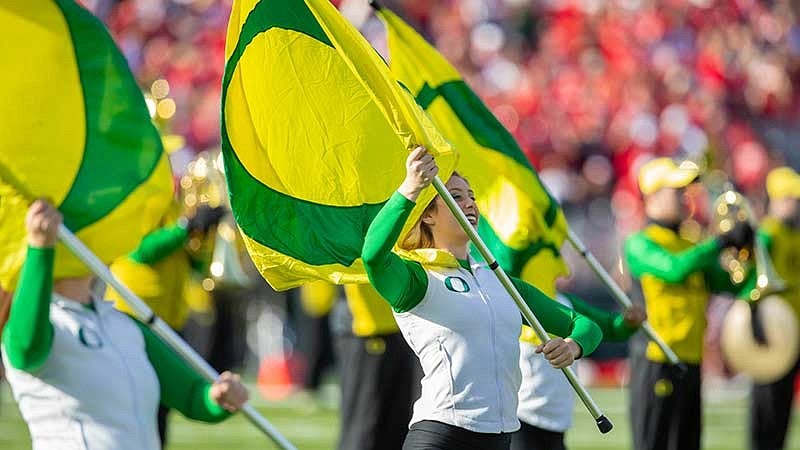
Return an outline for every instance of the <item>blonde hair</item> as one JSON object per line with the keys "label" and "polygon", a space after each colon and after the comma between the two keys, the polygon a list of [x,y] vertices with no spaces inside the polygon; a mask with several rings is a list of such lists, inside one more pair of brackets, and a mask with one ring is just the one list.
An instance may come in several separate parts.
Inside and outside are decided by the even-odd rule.
{"label": "blonde hair", "polygon": [[[433,248],[435,245],[431,227],[422,220],[424,216],[437,211],[438,206],[436,201],[440,195],[437,194],[429,203],[425,208],[417,221],[403,240],[399,243],[399,247],[404,250],[410,251],[425,248]],[[458,177],[465,181],[468,181],[455,170],[449,178]]]}
{"label": "blonde hair", "polygon": [[422,215],[418,219],[405,238],[400,242],[399,246],[401,249],[409,251],[424,248],[432,248],[434,245],[433,233],[429,225],[423,222],[422,217],[430,213],[436,212],[438,207],[436,203],[437,196],[433,198],[423,211]]}

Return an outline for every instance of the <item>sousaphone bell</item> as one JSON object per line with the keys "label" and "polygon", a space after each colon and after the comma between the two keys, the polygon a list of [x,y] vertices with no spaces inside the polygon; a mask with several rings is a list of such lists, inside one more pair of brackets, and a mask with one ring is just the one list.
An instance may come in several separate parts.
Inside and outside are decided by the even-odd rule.
{"label": "sousaphone bell", "polygon": [[[736,284],[743,283],[750,268],[754,264],[756,273],[755,285],[747,294],[750,301],[736,301],[726,314],[722,328],[721,343],[723,355],[730,368],[749,377],[758,383],[764,384],[776,381],[783,377],[795,364],[800,348],[798,323],[792,308],[780,294],[787,286],[775,270],[767,249],[761,240],[756,238],[751,249],[726,249],[723,253],[723,266],[731,275],[732,281]],[[714,221],[719,232],[723,233],[733,228],[737,222],[746,221],[756,230],[758,226],[748,201],[740,193],[730,190],[721,195],[714,204]]]}

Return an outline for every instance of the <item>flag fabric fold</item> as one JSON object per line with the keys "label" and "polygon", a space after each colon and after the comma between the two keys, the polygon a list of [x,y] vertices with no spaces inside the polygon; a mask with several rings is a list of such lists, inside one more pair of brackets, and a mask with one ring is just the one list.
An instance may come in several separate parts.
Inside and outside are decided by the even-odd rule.
{"label": "flag fabric fold", "polygon": [[[338,283],[367,282],[360,258],[363,239],[370,222],[403,180],[408,152],[415,144],[425,145],[439,162],[443,179],[447,177],[456,163],[455,152],[408,93],[396,83],[384,61],[352,25],[326,0],[235,0],[228,29],[222,99],[222,150],[232,210],[250,255],[258,269],[272,287],[281,291],[319,278]],[[417,204],[423,206],[434,196],[433,189],[425,191]],[[422,212],[418,207],[409,223]]]}
{"label": "flag fabric fold", "polygon": [[428,112],[435,125],[459,152],[458,172],[467,178],[473,187],[481,214],[479,233],[501,265],[510,275],[522,277],[535,284],[553,284],[552,280],[569,272],[560,254],[560,249],[566,237],[566,220],[559,205],[542,184],[537,174],[512,136],[464,81],[456,69],[432,46],[410,26],[388,9],[380,8],[377,13],[387,27],[389,55],[391,72],[413,95],[420,106]]}
{"label": "flag fabric fold", "polygon": [[[87,10],[72,0],[20,0],[0,4],[0,39],[15,44],[3,46],[0,75],[0,116],[4,118],[0,131],[0,285],[7,289],[13,287],[25,254],[24,219],[31,196],[47,198],[63,212],[65,225],[107,263],[135,248],[142,236],[153,228],[169,205],[173,189],[168,159],[163,151],[159,134],[152,123],[142,94],[122,55],[103,24]],[[85,276],[90,270],[60,244],[56,250],[55,277]]]}

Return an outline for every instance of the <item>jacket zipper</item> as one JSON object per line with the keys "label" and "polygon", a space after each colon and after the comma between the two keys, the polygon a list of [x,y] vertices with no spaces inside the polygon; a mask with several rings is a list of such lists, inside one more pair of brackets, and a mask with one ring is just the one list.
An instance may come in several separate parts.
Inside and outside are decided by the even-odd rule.
{"label": "jacket zipper", "polygon": [[449,384],[449,395],[451,407],[451,412],[454,423],[458,426],[459,422],[456,412],[455,398],[454,397],[455,392],[454,381],[450,357],[440,337],[435,338],[438,343],[439,351],[447,372]]}
{"label": "jacket zipper", "polygon": [[490,328],[493,359],[494,364],[495,384],[497,393],[499,417],[500,417],[501,432],[506,429],[505,425],[504,414],[502,390],[500,386],[500,380],[498,368],[496,335],[495,326],[495,313],[489,301],[483,292],[482,287],[479,282],[476,275],[470,273],[478,288],[478,291],[482,300],[489,310]]}
{"label": "jacket zipper", "polygon": [[136,412],[135,419],[139,429],[138,435],[143,439],[144,445],[142,448],[147,448],[149,444],[145,440],[145,428],[140,417],[138,404],[135,389],[134,378],[130,368],[121,352],[116,348],[112,340],[108,334],[98,312],[96,311],[91,311],[97,319],[97,323],[105,339],[113,353],[120,361],[125,370],[129,383],[131,396],[133,401],[133,407]]}

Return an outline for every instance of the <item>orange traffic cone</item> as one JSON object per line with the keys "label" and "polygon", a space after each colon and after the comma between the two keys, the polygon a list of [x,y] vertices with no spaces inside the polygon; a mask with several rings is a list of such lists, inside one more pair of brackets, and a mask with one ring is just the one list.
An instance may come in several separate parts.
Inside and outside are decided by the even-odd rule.
{"label": "orange traffic cone", "polygon": [[303,360],[295,354],[284,354],[269,356],[262,359],[260,365],[257,380],[257,384],[261,393],[266,399],[273,400],[277,400],[284,399],[298,389],[297,374],[302,373]]}

